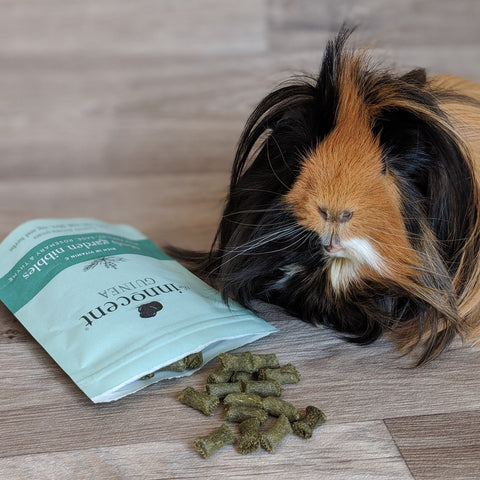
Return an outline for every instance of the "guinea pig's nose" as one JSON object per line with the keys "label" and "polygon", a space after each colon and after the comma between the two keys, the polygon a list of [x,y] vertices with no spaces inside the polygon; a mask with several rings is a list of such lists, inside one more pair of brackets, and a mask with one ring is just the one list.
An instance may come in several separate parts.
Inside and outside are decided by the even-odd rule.
{"label": "guinea pig's nose", "polygon": [[329,239],[324,242],[323,246],[327,252],[332,253],[336,253],[343,249],[342,248],[339,236],[335,234],[332,234]]}

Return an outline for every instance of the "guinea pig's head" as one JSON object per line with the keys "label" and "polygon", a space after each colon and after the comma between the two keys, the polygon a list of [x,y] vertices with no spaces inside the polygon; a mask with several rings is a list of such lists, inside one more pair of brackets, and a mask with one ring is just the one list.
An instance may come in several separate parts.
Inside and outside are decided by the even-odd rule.
{"label": "guinea pig's head", "polygon": [[[284,196],[286,205],[290,208],[299,224],[309,231],[316,233],[323,250],[328,273],[327,278],[336,292],[345,291],[352,284],[360,285],[366,280],[404,277],[414,274],[414,268],[418,263],[415,252],[410,245],[404,221],[401,194],[397,180],[387,168],[380,140],[372,131],[372,127],[365,112],[361,112],[362,106],[357,95],[348,95],[348,103],[340,101],[337,113],[337,125],[326,138],[304,156],[298,175],[290,190]],[[345,89],[340,95],[346,95]]]}
{"label": "guinea pig's head", "polygon": [[371,67],[364,53],[345,52],[344,44],[350,32],[344,29],[327,47],[319,75],[281,87],[263,99],[249,118],[238,147],[225,209],[210,256],[210,273],[226,298],[233,298],[251,308],[257,298],[278,304],[307,321],[329,325],[359,342],[371,342],[384,332],[400,332],[400,345],[423,344],[419,364],[433,357],[450,341],[459,329],[458,298],[477,264],[467,260],[477,258],[478,232],[477,192],[468,155],[440,105],[441,98],[453,99],[451,92],[432,91],[422,69],[400,76]]}

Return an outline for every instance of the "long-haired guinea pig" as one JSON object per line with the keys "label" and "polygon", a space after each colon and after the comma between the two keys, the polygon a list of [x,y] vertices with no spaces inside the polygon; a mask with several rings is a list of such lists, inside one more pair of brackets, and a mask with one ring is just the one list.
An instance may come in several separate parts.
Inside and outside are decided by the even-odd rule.
{"label": "long-haired guinea pig", "polygon": [[253,111],[241,137],[234,162],[229,193],[213,247],[198,271],[221,290],[225,299],[232,298],[250,308],[257,299],[276,304],[305,321],[334,328],[350,340],[366,344],[387,333],[401,349],[414,354],[417,366],[434,358],[458,335],[478,342],[480,335],[480,85],[452,76],[427,77],[423,68],[400,75],[373,66],[365,51],[352,51],[346,43],[351,31],[345,27],[327,46],[318,77],[297,79],[268,94]]}

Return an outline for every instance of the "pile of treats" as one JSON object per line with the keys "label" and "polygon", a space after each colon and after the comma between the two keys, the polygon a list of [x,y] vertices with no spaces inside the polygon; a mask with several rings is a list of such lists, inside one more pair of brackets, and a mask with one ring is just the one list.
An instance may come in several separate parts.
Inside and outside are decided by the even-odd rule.
{"label": "pile of treats", "polygon": [[[302,413],[293,405],[280,398],[282,391],[281,384],[299,383],[300,375],[292,364],[280,366],[276,354],[254,354],[246,352],[241,354],[221,353],[219,357],[221,364],[208,378],[205,391],[198,391],[191,387],[184,388],[179,397],[180,402],[211,416],[222,402],[226,409],[225,421],[239,423],[240,438],[237,442],[231,428],[224,422],[222,426],[206,436],[194,439],[194,446],[204,458],[209,457],[213,452],[226,445],[237,443],[238,453],[246,454],[256,451],[261,447],[271,453],[288,434],[293,433],[303,438],[310,438],[315,428],[326,421],[326,415],[316,407],[310,406]],[[274,424],[267,430],[264,426],[269,416],[277,417]]]}

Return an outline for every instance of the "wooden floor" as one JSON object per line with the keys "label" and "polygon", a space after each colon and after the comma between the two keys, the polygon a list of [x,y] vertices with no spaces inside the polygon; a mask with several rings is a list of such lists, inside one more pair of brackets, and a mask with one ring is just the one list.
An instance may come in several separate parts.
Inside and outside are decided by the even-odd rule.
{"label": "wooden floor", "polygon": [[[134,225],[159,245],[170,243],[185,247],[206,248],[212,239],[220,213],[235,144],[251,108],[278,82],[296,71],[316,71],[324,43],[345,17],[361,23],[356,41],[380,39],[372,53],[401,69],[424,64],[433,72],[447,71],[480,80],[480,3],[475,0],[344,1],[231,0],[118,0],[41,0],[0,0],[0,238],[4,237],[21,222],[38,217],[91,217]],[[244,457],[228,446],[205,461],[194,451],[192,440],[221,424],[220,413],[210,419],[178,403],[177,396],[188,384],[200,388],[216,365],[215,360],[189,379],[167,381],[110,404],[92,405],[6,309],[0,305],[0,479],[242,479],[463,480],[480,478],[480,351],[456,343],[439,359],[415,371],[384,340],[366,348],[346,344],[330,331],[314,328],[264,305],[263,312],[280,331],[248,347],[255,352],[276,352],[282,363],[294,363],[302,375],[301,384],[286,386],[283,397],[302,408],[311,404],[323,408],[329,419],[308,441],[290,435],[273,455],[262,451]]]}

